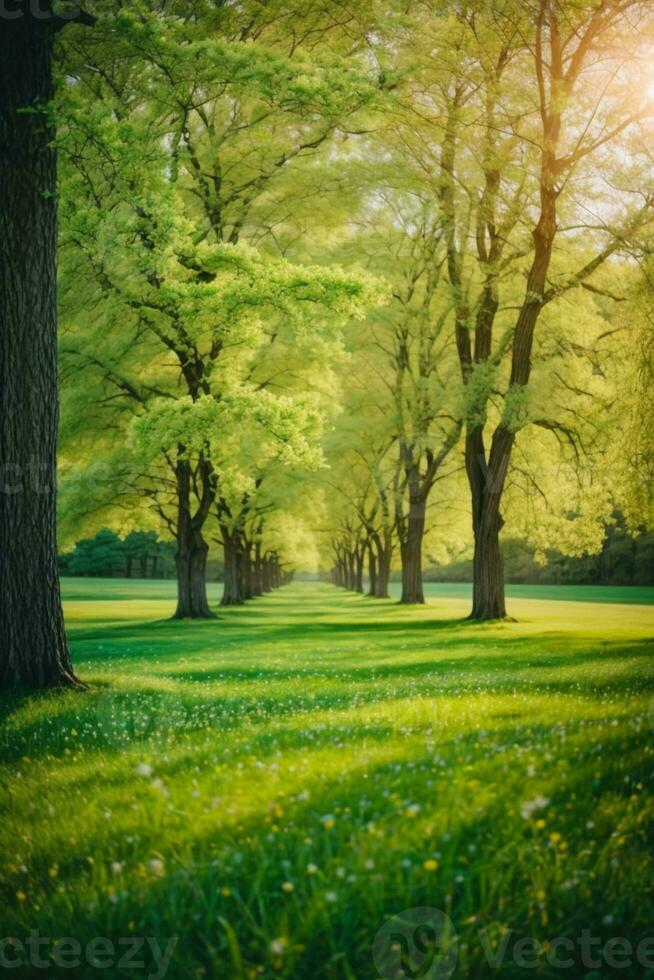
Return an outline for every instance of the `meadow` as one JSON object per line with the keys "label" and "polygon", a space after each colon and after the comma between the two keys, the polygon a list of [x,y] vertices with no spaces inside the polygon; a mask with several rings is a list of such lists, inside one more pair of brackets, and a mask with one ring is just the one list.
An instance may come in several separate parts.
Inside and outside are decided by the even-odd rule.
{"label": "meadow", "polygon": [[[428,586],[429,604],[417,609],[355,595],[322,583],[298,582],[243,607],[220,610],[218,621],[173,622],[174,583],[70,580],[64,582],[67,620],[77,672],[89,685],[89,692],[2,698],[0,738],[0,935],[19,941],[1,946],[15,976],[141,977],[322,980],[415,977],[654,977],[654,737],[654,590],[515,587],[509,590],[512,623],[469,624],[467,586]],[[37,958],[21,954],[32,929],[44,940]]]}

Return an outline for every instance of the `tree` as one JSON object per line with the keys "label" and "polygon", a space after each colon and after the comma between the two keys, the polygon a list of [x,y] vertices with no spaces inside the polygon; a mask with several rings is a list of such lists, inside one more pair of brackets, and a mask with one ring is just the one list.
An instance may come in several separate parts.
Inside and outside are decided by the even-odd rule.
{"label": "tree", "polygon": [[123,538],[110,529],[103,528],[92,538],[79,540],[73,549],[60,556],[60,567],[63,575],[84,576],[123,576],[127,578],[170,577],[171,569],[174,565],[173,548],[171,542],[159,541],[156,533],[152,531],[132,531]]}
{"label": "tree", "polygon": [[0,492],[0,644],[0,689],[24,685],[33,688],[79,686],[72,664],[65,633],[58,577],[56,533],[56,453],[58,417],[56,253],[57,233],[57,180],[54,121],[50,110],[54,92],[52,64],[55,31],[66,23],[47,4],[40,17],[20,9],[3,19],[0,40],[0,178],[2,189],[0,204],[0,453],[3,471]]}
{"label": "tree", "polygon": [[[616,475],[617,491],[616,507],[625,514],[627,526],[634,532],[654,529],[654,280],[651,256],[652,245],[650,236],[646,234],[641,251],[642,262],[638,278],[626,292],[626,301],[621,308],[622,315],[615,328],[621,340],[618,382],[621,396],[617,402],[622,411],[619,420],[622,438],[614,440],[611,464]],[[648,146],[646,159],[650,160],[650,151]],[[625,284],[629,284],[629,278],[624,275]]]}
{"label": "tree", "polygon": [[[380,594],[386,596],[394,536],[398,539],[402,573],[402,604],[423,603],[422,566],[424,541],[431,524],[430,499],[437,483],[449,477],[452,467],[447,466],[459,444],[463,424],[461,395],[451,323],[454,311],[443,270],[444,240],[439,214],[422,189],[407,189],[406,167],[398,162],[395,166],[386,165],[367,178],[376,182],[361,193],[356,219],[364,229],[349,242],[350,251],[367,256],[366,266],[386,279],[391,301],[368,314],[366,328],[350,331],[355,365],[346,383],[346,412],[338,470],[355,454],[357,460],[346,488],[358,470],[360,489],[350,495],[368,532],[375,570],[381,569]],[[375,224],[369,228],[367,216],[374,195]],[[369,149],[373,158],[379,150],[373,144]],[[369,493],[360,491],[369,483]]]}
{"label": "tree", "polygon": [[[596,289],[597,273],[651,217],[650,198],[631,204],[643,186],[621,188],[619,218],[599,188],[609,172],[618,174],[623,162],[610,148],[652,110],[635,85],[639,62],[637,52],[624,69],[625,50],[650,43],[652,23],[646,4],[613,0],[576,4],[538,0],[523,7],[503,2],[490,12],[485,4],[470,4],[441,19],[431,8],[426,18],[420,10],[414,34],[421,67],[408,81],[403,97],[419,120],[400,131],[406,152],[422,170],[440,208],[447,249],[446,270],[454,306],[454,333],[465,395],[465,462],[470,491],[474,542],[472,619],[492,619],[506,616],[500,537],[506,488],[520,431],[533,424],[548,427],[554,439],[570,428],[531,411],[536,329],[549,305],[576,288]],[[591,198],[604,200],[605,220],[593,221],[574,195],[582,187]],[[585,256],[576,269],[563,260],[576,250]],[[517,276],[524,275],[526,286],[516,295]]]}
{"label": "tree", "polygon": [[[208,548],[204,528],[215,507],[225,510],[222,482],[229,468],[214,433],[209,424],[237,422],[239,410],[265,428],[262,408],[268,408],[271,422],[289,402],[261,394],[271,381],[256,377],[257,352],[290,345],[292,329],[326,340],[338,319],[358,314],[372,292],[363,278],[328,269],[296,265],[242,240],[265,220],[253,210],[262,199],[267,221],[277,178],[285,178],[287,164],[324,143],[341,120],[376,94],[378,82],[339,63],[326,66],[268,51],[257,33],[257,44],[244,43],[252,28],[245,11],[224,11],[228,42],[217,31],[212,14],[206,13],[205,38],[194,20],[121,12],[123,49],[85,48],[78,53],[77,79],[67,86],[70,126],[61,139],[70,167],[65,244],[74,288],[65,351],[84,371],[84,386],[95,376],[99,401],[108,406],[116,429],[125,432],[133,410],[143,418],[135,429],[143,469],[134,457],[132,489],[147,498],[178,543],[178,617],[210,617],[204,584]],[[92,330],[75,323],[92,302],[103,309]]]}
{"label": "tree", "polygon": [[[389,435],[387,418],[376,418],[376,400],[372,394],[370,349],[364,346],[368,373],[352,370],[346,386],[344,410],[324,444],[329,469],[317,477],[325,486],[325,495],[329,500],[329,546],[334,563],[332,577],[337,585],[363,590],[363,568],[366,557],[368,562],[369,594],[372,598],[387,598],[392,563],[396,542],[396,520],[395,501],[400,492],[401,473],[395,433]],[[354,379],[360,378],[367,382],[363,393]]]}

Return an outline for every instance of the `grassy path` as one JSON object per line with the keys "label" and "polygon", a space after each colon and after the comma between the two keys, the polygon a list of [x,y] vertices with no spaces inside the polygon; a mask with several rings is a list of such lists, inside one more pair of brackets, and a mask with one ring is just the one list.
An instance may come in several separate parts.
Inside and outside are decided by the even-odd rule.
{"label": "grassy path", "polygon": [[[634,946],[653,931],[654,909],[651,893],[654,847],[653,612],[647,605],[514,598],[511,610],[520,622],[482,626],[463,623],[466,596],[441,594],[424,609],[408,609],[351,595],[320,584],[296,584],[209,623],[167,622],[172,600],[156,583],[105,583],[68,590],[67,613],[78,671],[93,684],[90,694],[4,701],[0,749],[0,896],[4,936],[25,937],[35,928],[45,937],[109,937],[113,944],[130,937],[176,938],[169,977],[369,979],[380,975],[371,946],[385,920],[407,908],[430,907],[446,913],[456,934],[456,969],[441,976],[497,977],[488,960],[493,950],[504,950],[500,976],[556,976],[545,944],[590,929],[604,940],[625,936]],[[84,958],[74,972],[53,965],[47,976],[141,977],[156,972],[147,946],[148,969],[110,966],[100,972]],[[515,940],[528,935],[542,943],[532,970],[516,963]],[[564,976],[615,976],[605,956],[593,974],[575,945],[575,965]],[[624,977],[651,976],[640,962],[619,972]],[[43,969],[26,967],[20,976],[45,976]]]}

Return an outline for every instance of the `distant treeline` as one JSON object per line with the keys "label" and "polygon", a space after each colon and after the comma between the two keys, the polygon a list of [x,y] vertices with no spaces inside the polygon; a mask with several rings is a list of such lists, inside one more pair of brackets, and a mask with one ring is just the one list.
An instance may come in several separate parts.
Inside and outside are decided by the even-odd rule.
{"label": "distant treeline", "polygon": [[[176,579],[175,553],[176,547],[174,542],[160,540],[155,532],[132,532],[122,539],[113,531],[104,528],[92,538],[80,540],[72,551],[59,556],[60,573],[64,576],[81,577],[159,579]],[[223,559],[212,557],[207,560],[207,577],[209,581],[223,582],[225,578]]]}
{"label": "distant treeline", "polygon": [[160,541],[156,532],[132,532],[122,539],[112,531],[105,529],[98,532],[94,538],[79,541],[71,552],[61,555],[59,559],[61,574],[69,576],[144,578],[175,578],[175,546],[173,542]]}
{"label": "distant treeline", "polygon": [[[547,565],[542,565],[534,559],[534,550],[523,541],[518,539],[508,539],[503,542],[506,576],[507,581],[520,584],[654,585],[654,533],[644,533],[634,537],[626,533],[622,520],[618,519],[616,524],[608,527],[603,548],[599,554],[575,558],[563,555],[555,550],[547,551]],[[433,566],[425,570],[425,581],[472,581],[472,561],[461,561],[438,567]]]}
{"label": "distant treeline", "polygon": [[[175,542],[160,541],[156,532],[132,532],[122,539],[114,531],[103,529],[92,538],[79,541],[73,550],[59,557],[60,573],[65,576],[82,577],[105,577],[151,579],[174,579],[176,575],[175,554]],[[223,581],[223,562],[212,558],[208,563],[207,575],[210,580]]]}
{"label": "distant treeline", "polygon": [[[514,583],[535,584],[569,584],[654,585],[654,533],[644,533],[634,537],[626,533],[622,519],[608,528],[603,548],[600,554],[578,558],[567,557],[554,550],[547,552],[548,563],[543,566],[535,560],[534,550],[521,539],[508,539],[503,543],[507,580]],[[173,579],[176,575],[174,542],[160,541],[156,532],[132,532],[123,539],[110,530],[101,530],[95,537],[79,541],[73,551],[60,556],[60,574],[69,576]],[[442,566],[431,566],[425,570],[425,580],[435,582],[466,582],[472,579],[472,562],[461,561]],[[209,561],[208,578],[215,581],[223,580],[223,562],[213,559]]]}

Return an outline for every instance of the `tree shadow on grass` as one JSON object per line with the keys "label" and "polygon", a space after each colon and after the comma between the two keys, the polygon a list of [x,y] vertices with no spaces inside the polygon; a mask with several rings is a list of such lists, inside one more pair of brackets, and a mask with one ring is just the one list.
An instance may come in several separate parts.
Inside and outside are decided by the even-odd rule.
{"label": "tree shadow on grass", "polygon": [[[564,650],[542,655],[540,637],[509,641],[515,650],[509,655],[505,649],[490,657],[474,653],[446,659],[413,662],[293,669],[251,665],[158,676],[125,689],[103,681],[91,694],[46,695],[36,698],[3,699],[1,703],[5,723],[24,708],[45,701],[51,726],[46,730],[43,715],[27,716],[6,728],[0,743],[0,758],[12,762],[24,755],[60,754],[71,748],[100,749],[121,740],[97,725],[125,724],[130,745],[146,744],[156,729],[172,727],[173,737],[209,727],[218,735],[249,725],[257,729],[282,718],[314,712],[343,712],[350,726],[374,705],[410,698],[433,699],[435,706],[439,701],[516,694],[537,698],[543,695],[601,700],[608,695],[647,695],[654,690],[654,669],[626,674],[602,673],[603,668],[634,658],[653,659],[648,641],[635,641],[574,653]],[[236,685],[234,690],[211,689],[212,684]],[[309,684],[315,680],[325,682],[314,691]],[[217,722],[212,710],[217,706],[221,712]],[[77,734],[72,745],[69,736],[74,728]],[[541,672],[550,670],[554,676],[544,678]],[[581,675],[577,668],[591,668]]]}
{"label": "tree shadow on grass", "polygon": [[[289,814],[296,829],[287,842],[278,836],[272,846],[266,843],[270,829],[263,811],[197,831],[189,818],[185,841],[152,835],[166,868],[165,876],[137,882],[116,905],[103,897],[83,919],[73,922],[74,904],[63,915],[56,907],[55,883],[49,882],[47,853],[37,869],[54,900],[52,909],[46,894],[40,918],[41,933],[74,935],[83,941],[95,935],[129,935],[129,921],[137,920],[142,935],[179,936],[173,969],[180,976],[197,966],[215,978],[235,976],[229,950],[235,943],[244,962],[262,962],[270,936],[290,933],[299,950],[292,976],[320,978],[347,975],[327,972],[335,937],[350,966],[349,976],[370,976],[371,945],[378,929],[392,913],[408,907],[446,907],[463,941],[471,945],[476,977],[497,976],[483,958],[477,930],[487,923],[505,922],[515,935],[574,935],[574,929],[597,924],[618,906],[626,921],[612,925],[628,938],[652,922],[652,900],[617,880],[608,893],[609,871],[603,870],[583,893],[558,891],[548,903],[549,920],[528,899],[537,867],[547,868],[554,859],[545,839],[539,851],[530,822],[507,820],[507,814],[523,796],[521,755],[526,733],[509,727],[504,734],[517,750],[508,776],[485,753],[475,760],[475,775],[483,788],[496,786],[499,792],[479,813],[462,769],[430,790],[426,782],[433,756],[424,749],[409,757],[415,768],[398,771],[396,758],[365,767],[357,765],[327,780],[318,770],[307,778],[308,801],[293,800]],[[588,770],[574,767],[550,796],[556,830],[571,844],[587,845],[578,817],[590,813],[588,797],[610,794],[627,797],[629,791],[616,769],[602,788],[589,788]],[[77,850],[60,855],[59,877],[72,895],[91,873]],[[318,914],[315,895],[329,886],[337,863],[357,872],[355,881],[338,880],[339,900],[326,919]],[[400,821],[392,799],[367,793],[370,786],[389,787],[421,804],[420,816],[412,822]],[[367,821],[374,821],[386,843],[384,865],[365,872],[362,859],[372,852],[378,857]],[[604,750],[613,758],[633,756],[642,745],[634,733],[612,746],[607,739]],[[338,807],[357,813],[357,821],[339,818],[333,831],[324,831],[319,818]],[[438,875],[420,873],[424,855],[441,849]],[[472,736],[449,746],[453,752],[482,749]],[[116,841],[107,827],[106,838],[94,843],[106,854],[115,854]],[[315,860],[328,880],[306,878],[306,861]],[[293,896],[284,895],[279,885],[290,876],[297,882]],[[303,847],[301,836],[309,831],[317,839],[312,851]],[[409,858],[414,868],[409,877],[402,868],[401,858]],[[20,934],[8,917],[7,926]],[[282,868],[286,856],[291,867]]]}

